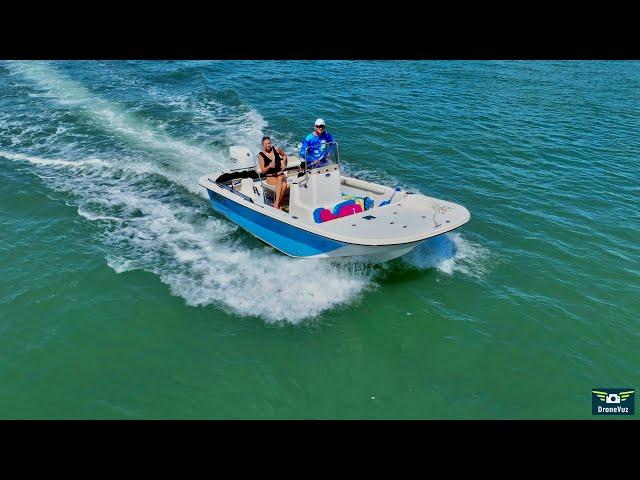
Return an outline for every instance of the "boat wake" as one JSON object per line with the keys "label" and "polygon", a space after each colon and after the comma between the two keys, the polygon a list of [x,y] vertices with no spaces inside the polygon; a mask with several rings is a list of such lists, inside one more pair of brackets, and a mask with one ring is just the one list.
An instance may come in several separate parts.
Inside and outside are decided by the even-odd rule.
{"label": "boat wake", "polygon": [[[49,65],[30,62],[26,64],[10,64],[8,69],[19,91],[15,100],[29,104],[29,115],[19,117],[0,114],[0,124],[7,126],[0,133],[0,156],[42,179],[45,186],[69,195],[68,201],[89,224],[96,238],[108,247],[107,265],[119,274],[138,269],[154,273],[176,295],[192,306],[215,306],[232,314],[258,317],[269,323],[278,322],[296,323],[313,318],[339,305],[350,304],[375,287],[382,268],[311,260],[298,260],[287,257],[251,237],[223,218],[213,214],[196,182],[197,177],[223,165],[226,147],[195,143],[167,133],[153,117],[140,114],[140,105],[124,106],[95,94]],[[198,129],[230,139],[241,137],[257,145],[267,124],[258,112],[243,105],[218,105],[228,119],[221,123],[205,113],[214,110],[211,97],[200,99],[195,91],[192,96],[183,96],[176,100],[167,93],[166,104],[176,103],[176,108],[190,109],[199,117]],[[405,260],[419,268],[438,268],[443,271],[473,274],[474,255],[460,235],[452,234],[434,253],[426,246]],[[155,87],[150,94],[140,96],[140,102],[160,102],[163,98],[161,87]],[[454,245],[448,252],[446,242]]]}

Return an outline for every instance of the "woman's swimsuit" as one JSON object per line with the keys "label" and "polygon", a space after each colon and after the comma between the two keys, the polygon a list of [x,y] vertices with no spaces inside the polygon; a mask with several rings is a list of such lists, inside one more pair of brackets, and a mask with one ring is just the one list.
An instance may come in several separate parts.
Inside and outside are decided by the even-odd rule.
{"label": "woman's swimsuit", "polygon": [[[265,177],[275,177],[279,176],[278,172],[281,170],[281,158],[275,148],[271,150],[274,152],[275,168],[270,168],[264,173]],[[271,159],[266,156],[262,151],[258,153],[263,157],[265,166],[271,162]]]}

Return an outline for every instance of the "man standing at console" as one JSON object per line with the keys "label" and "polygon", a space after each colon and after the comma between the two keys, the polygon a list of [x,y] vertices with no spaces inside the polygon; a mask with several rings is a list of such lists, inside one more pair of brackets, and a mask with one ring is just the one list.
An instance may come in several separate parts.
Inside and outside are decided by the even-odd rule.
{"label": "man standing at console", "polygon": [[315,126],[314,131],[307,135],[302,143],[300,151],[300,156],[307,161],[307,165],[310,166],[315,163],[321,163],[327,153],[327,144],[334,141],[332,136],[326,130],[325,121],[321,118],[317,118],[314,125]]}

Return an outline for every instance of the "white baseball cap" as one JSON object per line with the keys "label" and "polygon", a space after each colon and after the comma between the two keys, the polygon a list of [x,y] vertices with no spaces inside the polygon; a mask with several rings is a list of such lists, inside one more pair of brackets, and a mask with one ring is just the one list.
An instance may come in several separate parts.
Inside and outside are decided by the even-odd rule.
{"label": "white baseball cap", "polygon": [[325,123],[325,121],[321,118],[319,118],[315,120],[315,126],[326,126]]}

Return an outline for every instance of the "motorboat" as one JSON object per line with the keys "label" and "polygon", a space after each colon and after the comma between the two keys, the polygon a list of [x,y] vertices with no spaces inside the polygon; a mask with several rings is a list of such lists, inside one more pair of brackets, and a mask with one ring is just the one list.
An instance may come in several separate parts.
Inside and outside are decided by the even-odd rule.
{"label": "motorboat", "polygon": [[213,209],[272,247],[291,257],[312,258],[353,257],[349,260],[375,263],[388,261],[406,254],[426,240],[459,228],[470,220],[470,212],[461,205],[399,188],[377,184],[342,173],[340,166],[339,146],[336,141],[324,144],[320,156],[307,151],[303,157],[289,154],[285,172],[288,187],[283,204],[285,209],[274,209],[275,188],[267,183],[258,166],[257,156],[246,146],[233,146],[229,148],[230,168],[199,177],[198,182],[206,191]]}

